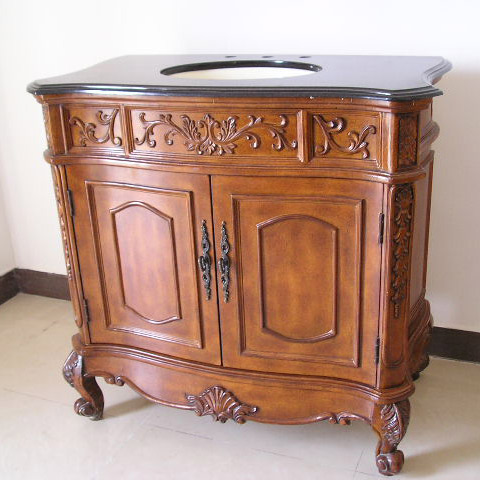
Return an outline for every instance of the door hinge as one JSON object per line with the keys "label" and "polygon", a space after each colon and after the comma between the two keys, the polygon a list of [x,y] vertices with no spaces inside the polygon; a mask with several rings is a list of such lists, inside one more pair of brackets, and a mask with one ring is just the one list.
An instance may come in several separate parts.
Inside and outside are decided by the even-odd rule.
{"label": "door hinge", "polygon": [[88,323],[90,322],[90,312],[88,302],[84,297],[82,302],[84,313],[85,318],[85,322]]}
{"label": "door hinge", "polygon": [[68,205],[69,213],[69,214],[72,218],[75,214],[75,211],[73,199],[73,194],[71,190],[67,188],[66,192]]}
{"label": "door hinge", "polygon": [[385,217],[384,213],[380,213],[379,218],[379,244],[383,244],[384,238],[384,223]]}
{"label": "door hinge", "polygon": [[377,365],[379,364],[380,354],[380,337],[377,337],[375,345],[375,364]]}

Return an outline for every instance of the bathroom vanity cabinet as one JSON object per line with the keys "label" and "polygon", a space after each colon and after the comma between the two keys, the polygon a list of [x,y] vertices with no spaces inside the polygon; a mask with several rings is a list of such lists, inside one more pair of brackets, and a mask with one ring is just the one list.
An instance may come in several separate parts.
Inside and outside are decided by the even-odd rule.
{"label": "bathroom vanity cabinet", "polygon": [[[298,424],[325,420],[343,425],[359,419],[371,425],[380,438],[375,458],[381,474],[391,475],[401,470],[404,455],[396,448],[406,432],[410,414],[409,397],[414,391],[413,380],[428,363],[426,350],[432,323],[425,285],[433,159],[431,146],[439,131],[432,119],[432,98],[442,93],[431,85],[450,69],[449,63],[440,57],[218,56],[134,56],[117,58],[77,73],[31,83],[29,90],[43,106],[48,145],[45,156],[52,169],[71,294],[78,331],[63,371],[66,379],[81,394],[74,411],[96,420],[101,418],[105,402],[95,376],[118,385],[126,384],[154,402],[240,423],[247,420],[281,424]],[[253,77],[267,71],[270,78],[235,78],[236,68]]]}

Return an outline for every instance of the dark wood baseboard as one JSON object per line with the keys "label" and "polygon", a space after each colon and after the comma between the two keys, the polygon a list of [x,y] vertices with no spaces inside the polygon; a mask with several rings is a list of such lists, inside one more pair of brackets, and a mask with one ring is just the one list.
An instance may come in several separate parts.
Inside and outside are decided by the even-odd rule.
{"label": "dark wood baseboard", "polygon": [[480,363],[480,332],[467,331],[440,327],[434,327],[431,342],[429,348],[429,354],[437,356],[447,358]]}
{"label": "dark wood baseboard", "polygon": [[8,272],[0,277],[0,305],[5,302],[14,297],[19,291],[17,280],[16,281],[14,270],[10,270],[12,271]]}
{"label": "dark wood baseboard", "polygon": [[[67,279],[66,275],[55,274],[24,269],[15,269],[0,277],[0,305],[20,292],[66,300],[70,299]],[[480,363],[480,332],[475,332],[439,327],[434,327],[429,351],[431,355],[447,358]]]}
{"label": "dark wood baseboard", "polygon": [[70,296],[67,279],[66,275],[57,274],[24,269],[15,269],[0,277],[0,304],[5,302],[20,292],[36,295],[59,299],[70,300]]}
{"label": "dark wood baseboard", "polygon": [[70,296],[67,279],[66,275],[56,274],[24,269],[15,269],[15,276],[17,280],[18,287],[21,292],[36,295],[59,299],[70,300]]}

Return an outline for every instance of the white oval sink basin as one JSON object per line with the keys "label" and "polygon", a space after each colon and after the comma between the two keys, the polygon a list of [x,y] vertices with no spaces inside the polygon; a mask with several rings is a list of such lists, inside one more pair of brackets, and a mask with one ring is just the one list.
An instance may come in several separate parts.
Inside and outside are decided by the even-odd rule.
{"label": "white oval sink basin", "polygon": [[320,66],[307,63],[290,61],[276,60],[236,60],[234,61],[223,61],[181,65],[167,68],[161,71],[162,74],[178,78],[191,79],[218,80],[234,80],[278,78],[283,78],[307,75],[317,72],[321,70]]}
{"label": "white oval sink basin", "polygon": [[201,70],[180,72],[169,75],[177,78],[196,79],[225,80],[248,79],[279,78],[293,77],[312,74],[317,72],[294,68],[278,67],[236,67],[232,68],[222,68]]}

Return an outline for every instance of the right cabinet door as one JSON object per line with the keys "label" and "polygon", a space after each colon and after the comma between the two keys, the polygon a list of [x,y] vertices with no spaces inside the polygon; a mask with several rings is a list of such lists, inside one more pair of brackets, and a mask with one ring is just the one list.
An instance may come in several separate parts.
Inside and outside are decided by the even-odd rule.
{"label": "right cabinet door", "polygon": [[222,223],[224,250],[228,242],[230,267],[227,283],[228,301],[222,293],[222,283],[219,288],[224,366],[285,373],[325,376],[349,379],[373,385],[375,381],[375,347],[378,327],[381,250],[379,239],[379,217],[382,210],[383,186],[374,182],[315,178],[227,177],[213,177],[213,194],[217,258],[221,258]]}

